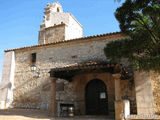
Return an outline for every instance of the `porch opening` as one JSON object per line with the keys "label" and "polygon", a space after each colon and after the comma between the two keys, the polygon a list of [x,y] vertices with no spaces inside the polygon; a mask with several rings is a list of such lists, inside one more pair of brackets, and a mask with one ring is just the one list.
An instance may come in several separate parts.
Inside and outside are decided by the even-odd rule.
{"label": "porch opening", "polygon": [[94,79],[92,80],[86,85],[85,92],[85,96],[86,110],[86,114],[89,115],[107,115],[108,113],[108,103],[107,88],[103,81],[102,81],[98,79]]}

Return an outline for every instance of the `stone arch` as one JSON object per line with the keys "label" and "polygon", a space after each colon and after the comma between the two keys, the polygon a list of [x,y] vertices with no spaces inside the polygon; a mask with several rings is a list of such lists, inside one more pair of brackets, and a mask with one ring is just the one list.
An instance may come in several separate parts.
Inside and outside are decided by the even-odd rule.
{"label": "stone arch", "polygon": [[58,2],[54,2],[51,6],[51,8],[50,8],[52,12],[58,12],[62,13],[63,11],[63,9],[60,3]]}
{"label": "stone arch", "polygon": [[80,101],[77,106],[79,107],[79,111],[81,112],[77,112],[83,115],[85,115],[86,111],[85,104],[85,88],[88,82],[89,82],[94,79],[99,79],[104,82],[104,83],[107,87],[108,103],[109,103],[108,106],[108,112],[110,113],[114,112],[114,104],[115,94],[114,79],[111,73],[107,73],[108,72],[104,73],[96,73],[80,74],[76,75],[73,79],[72,83],[74,87],[74,92],[76,97],[75,100]]}

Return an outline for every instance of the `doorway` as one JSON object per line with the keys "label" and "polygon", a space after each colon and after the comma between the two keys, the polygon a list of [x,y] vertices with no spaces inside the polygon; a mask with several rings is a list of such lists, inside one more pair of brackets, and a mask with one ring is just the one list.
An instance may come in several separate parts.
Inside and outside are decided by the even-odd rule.
{"label": "doorway", "polygon": [[86,86],[85,90],[85,94],[86,110],[86,114],[89,115],[107,115],[108,113],[108,98],[106,90],[107,92],[107,88],[103,81],[102,81],[98,79],[94,79],[90,81]]}

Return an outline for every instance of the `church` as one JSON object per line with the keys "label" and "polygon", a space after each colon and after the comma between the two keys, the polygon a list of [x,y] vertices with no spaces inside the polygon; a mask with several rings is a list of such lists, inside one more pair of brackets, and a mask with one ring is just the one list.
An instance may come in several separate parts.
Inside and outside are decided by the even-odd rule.
{"label": "church", "polygon": [[73,108],[74,115],[97,115],[115,116],[115,120],[120,120],[122,113],[124,117],[134,114],[135,115],[142,114],[147,115],[160,114],[160,103],[159,96],[160,88],[156,86],[160,83],[160,79],[157,73],[153,72],[134,71],[126,59],[123,59],[120,64],[111,64],[104,54],[104,49],[107,44],[112,41],[125,39],[130,37],[120,32],[110,33],[91,36],[83,37],[83,27],[72,14],[63,12],[63,9],[59,2],[55,2],[51,4],[47,4],[44,14],[44,18],[39,30],[38,45],[30,46],[19,48],[5,50],[4,64],[3,67],[2,80],[0,88],[0,109],[12,108],[35,109],[41,109],[48,110],[49,114],[55,116],[68,116],[68,108]]}

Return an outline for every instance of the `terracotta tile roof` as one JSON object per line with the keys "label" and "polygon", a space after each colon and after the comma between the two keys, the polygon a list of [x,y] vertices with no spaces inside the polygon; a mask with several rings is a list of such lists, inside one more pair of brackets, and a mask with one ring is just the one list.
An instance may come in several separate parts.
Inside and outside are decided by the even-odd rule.
{"label": "terracotta tile roof", "polygon": [[105,72],[116,73],[120,73],[121,69],[122,66],[118,64],[110,64],[109,62],[105,61],[88,61],[90,62],[79,63],[72,65],[67,66],[60,68],[55,68],[51,69],[50,73],[49,71],[51,77],[59,78],[64,79],[70,81],[72,81],[72,78],[76,75],[80,73],[85,73],[96,72],[94,71],[99,72]]}
{"label": "terracotta tile roof", "polygon": [[100,34],[91,36],[83,37],[74,39],[66,40],[55,42],[50,43],[46,44],[35,45],[31,46],[21,47],[22,48],[8,49],[4,51],[6,52],[18,50],[30,48],[34,48],[43,46],[47,46],[61,43],[66,43],[78,40],[83,40],[81,41],[88,39],[96,38],[100,37],[104,37],[114,35],[120,34],[124,35],[126,35],[121,32],[114,32],[112,33]]}
{"label": "terracotta tile roof", "polygon": [[119,64],[110,64],[109,62],[105,61],[89,61],[87,62],[79,63],[67,65],[68,66],[57,68],[52,68],[51,71],[52,72],[67,71],[74,70],[78,70],[92,68],[90,69],[99,68],[103,68],[118,67],[116,68],[123,67]]}
{"label": "terracotta tile roof", "polygon": [[81,73],[85,73],[93,71],[106,72],[111,72],[109,73],[114,74],[118,73],[121,74],[121,79],[124,80],[132,78],[134,76],[131,74],[129,74],[129,71],[125,69],[125,67],[123,65],[119,64],[111,64],[110,62],[104,61],[89,61],[87,62],[79,63],[68,65],[64,67],[60,67],[52,68],[49,73],[50,73],[50,76],[53,77],[71,80],[75,75]]}

